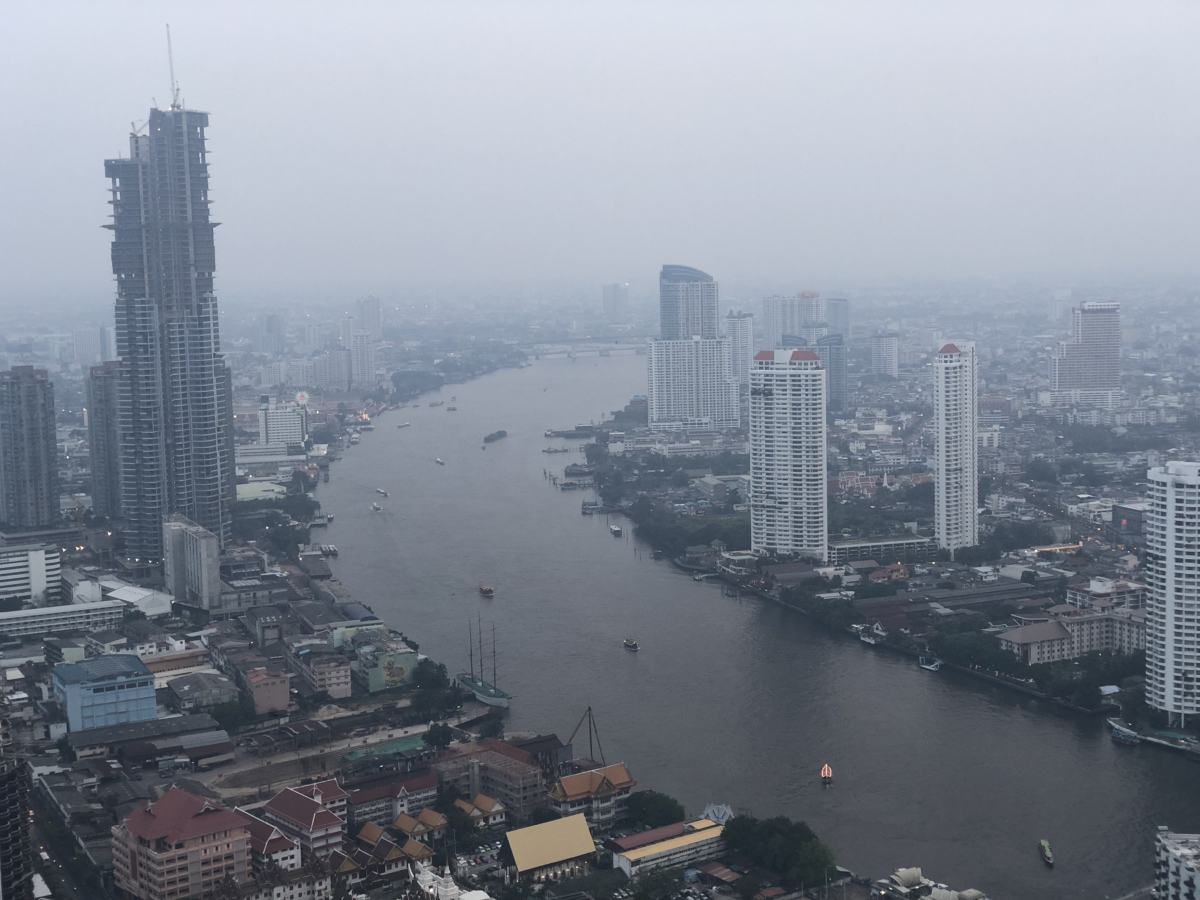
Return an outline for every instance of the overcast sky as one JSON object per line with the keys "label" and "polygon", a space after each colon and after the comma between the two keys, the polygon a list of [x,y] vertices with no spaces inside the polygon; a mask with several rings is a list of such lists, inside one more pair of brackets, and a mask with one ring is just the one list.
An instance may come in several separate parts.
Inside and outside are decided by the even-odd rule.
{"label": "overcast sky", "polygon": [[1200,3],[1110,2],[660,2],[215,2],[187,3],[6,3],[0,69],[1,305],[44,298],[111,300],[103,158],[125,153],[129,123],[170,100],[163,23],[172,24],[177,74],[187,105],[208,111],[220,294],[229,297],[401,295],[414,286],[650,281],[663,261],[696,265],[727,283],[773,281],[815,286],[915,278],[1034,277],[1063,282],[1106,275],[1170,277],[1198,272],[1196,222],[1200,205]]}

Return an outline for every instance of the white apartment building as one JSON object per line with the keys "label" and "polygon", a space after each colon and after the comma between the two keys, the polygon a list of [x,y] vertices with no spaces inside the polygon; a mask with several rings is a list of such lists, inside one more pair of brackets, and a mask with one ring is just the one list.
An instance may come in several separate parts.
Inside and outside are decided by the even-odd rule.
{"label": "white apartment building", "polygon": [[351,336],[350,344],[351,358],[351,374],[352,382],[355,387],[371,388],[375,386],[377,380],[376,373],[375,344],[370,332],[355,331]]}
{"label": "white apartment building", "polygon": [[66,631],[98,631],[116,628],[121,624],[126,606],[121,600],[101,600],[68,605],[0,612],[0,635],[19,637],[37,636]]}
{"label": "white apartment building", "polygon": [[60,597],[62,584],[60,551],[55,547],[32,544],[0,547],[0,599],[28,601],[40,606],[55,601]]}
{"label": "white apartment building", "polygon": [[730,312],[725,319],[725,330],[729,345],[732,377],[743,385],[749,383],[749,375],[755,350],[754,333],[754,315],[743,312]]}
{"label": "white apartment building", "polygon": [[1200,870],[1200,834],[1171,833],[1166,826],[1158,826],[1155,842],[1155,879],[1153,897],[1157,900],[1196,900],[1200,896],[1197,881]]}
{"label": "white apartment building", "polygon": [[1173,462],[1147,471],[1147,508],[1144,518],[1145,535],[1146,611],[1147,621],[1145,692],[1147,705],[1166,713],[1173,724],[1185,725],[1188,716],[1200,713],[1200,462]]}
{"label": "white apartment building", "polygon": [[751,509],[751,548],[757,552],[793,554],[825,562],[828,549],[827,473],[826,438],[827,379],[815,352],[804,350],[767,350],[756,353],[751,371],[750,403]]}
{"label": "white apartment building", "polygon": [[764,346],[772,350],[784,347],[783,340],[785,336],[799,336],[805,334],[805,329],[825,321],[826,313],[824,300],[818,293],[804,292],[793,296],[771,296],[763,299],[763,316]]}
{"label": "white apartment building", "polygon": [[871,370],[873,374],[894,378],[899,378],[899,338],[895,333],[874,334],[871,339]]}
{"label": "white apartment building", "polygon": [[258,441],[259,445],[276,444],[291,444],[304,443],[307,437],[307,408],[293,402],[279,401],[274,398],[264,396],[260,400],[258,415]]}
{"label": "white apartment building", "polygon": [[648,401],[649,425],[653,428],[669,429],[692,428],[737,428],[741,425],[738,383],[731,374],[729,340],[693,337],[685,340],[654,340],[649,343],[648,364]]}
{"label": "white apartment building", "polygon": [[1051,388],[1056,402],[1091,404],[1111,408],[1119,401],[1121,337],[1120,304],[1113,302],[1088,302],[1072,309],[1072,339],[1059,344],[1051,360]]}
{"label": "white apartment building", "polygon": [[963,342],[958,344],[949,343],[940,348],[934,359],[934,392],[936,444],[935,500],[935,534],[939,547],[950,551],[978,544],[978,375],[974,343]]}
{"label": "white apartment building", "polygon": [[216,535],[182,516],[176,514],[163,523],[163,575],[166,588],[176,601],[200,609],[213,611],[219,608],[222,586],[220,576],[220,546]]}

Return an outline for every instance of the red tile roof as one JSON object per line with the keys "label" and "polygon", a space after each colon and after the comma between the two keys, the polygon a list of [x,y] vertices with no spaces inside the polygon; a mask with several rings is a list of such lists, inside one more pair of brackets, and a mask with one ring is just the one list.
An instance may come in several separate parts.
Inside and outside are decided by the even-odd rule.
{"label": "red tile roof", "polygon": [[954,343],[946,343],[938,352],[942,354],[957,354],[961,352],[959,348]]}
{"label": "red tile roof", "polygon": [[806,350],[794,350],[790,356],[791,361],[819,361],[819,357],[815,352]]}
{"label": "red tile roof", "polygon": [[123,822],[130,833],[147,841],[162,839],[174,843],[220,832],[245,829],[245,824],[240,816],[222,805],[181,789],[172,787],[162,797],[143,808],[133,810]]}
{"label": "red tile roof", "polygon": [[391,779],[364,787],[351,790],[349,796],[349,804],[356,805],[383,799],[398,797],[402,791],[410,794],[435,790],[438,784],[437,772],[429,769],[401,779]]}
{"label": "red tile roof", "polygon": [[260,855],[269,856],[296,846],[295,842],[288,838],[273,825],[244,810],[239,808],[234,811],[243,821],[250,835],[250,845],[253,852]]}
{"label": "red tile roof", "polygon": [[273,797],[263,808],[265,814],[283,819],[297,828],[309,833],[344,823],[341,817],[328,810],[313,799],[297,790],[288,788]]}
{"label": "red tile roof", "polygon": [[295,787],[294,789],[312,798],[319,792],[321,796],[321,803],[326,804],[330,802],[347,798],[348,794],[338,783],[336,779],[331,778],[315,783]]}
{"label": "red tile roof", "polygon": [[774,358],[774,353],[768,350],[764,350],[756,353],[754,357],[756,361],[772,361]]}
{"label": "red tile roof", "polygon": [[679,822],[624,837],[613,838],[609,843],[623,852],[672,838],[682,836],[685,832],[685,822]]}

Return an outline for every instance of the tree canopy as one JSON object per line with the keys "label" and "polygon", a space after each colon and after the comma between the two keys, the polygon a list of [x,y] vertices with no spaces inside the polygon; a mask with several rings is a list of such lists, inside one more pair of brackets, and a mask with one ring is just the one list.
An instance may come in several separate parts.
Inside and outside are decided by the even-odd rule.
{"label": "tree canopy", "polygon": [[805,885],[811,886],[823,883],[834,864],[834,857],[830,850],[822,844],[813,831],[804,823],[781,817],[760,820],[747,816],[737,816],[726,825],[723,837],[730,851],[746,855],[758,866],[778,874],[784,887],[792,889]]}
{"label": "tree canopy", "polygon": [[652,790],[635,791],[627,798],[626,811],[630,819],[649,828],[654,828],[683,821],[685,813],[684,809],[678,801],[668,795]]}

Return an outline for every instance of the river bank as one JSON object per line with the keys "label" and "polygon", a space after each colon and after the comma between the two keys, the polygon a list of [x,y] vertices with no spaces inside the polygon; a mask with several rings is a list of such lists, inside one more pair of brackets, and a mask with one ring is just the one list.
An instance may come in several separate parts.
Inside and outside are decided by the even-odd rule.
{"label": "river bank", "polygon": [[[780,813],[806,820],[853,871],[886,874],[901,865],[920,865],[952,884],[975,884],[997,897],[1089,899],[1143,886],[1153,857],[1153,825],[1200,831],[1200,789],[1191,763],[1178,754],[1139,754],[1113,744],[1103,723],[1091,717],[1047,716],[1041,701],[979,682],[977,690],[964,691],[954,671],[935,678],[899,655],[849,651],[841,639],[775,603],[723,595],[721,585],[684,577],[630,535],[610,538],[604,516],[580,515],[580,494],[546,487],[544,447],[572,445],[543,435],[547,428],[598,419],[644,388],[645,359],[614,357],[539,362],[529,368],[504,371],[455,387],[457,414],[423,406],[405,412],[410,428],[381,427],[353,448],[320,490],[322,506],[337,516],[327,539],[342,549],[330,566],[349,589],[407,632],[421,635],[422,652],[467,667],[467,622],[497,623],[499,685],[514,696],[509,728],[524,731],[553,730],[567,738],[588,704],[595,712],[608,762],[625,760],[638,780],[677,797],[694,813],[711,801],[730,801],[759,817]],[[1052,839],[1059,864],[1048,873],[1035,854],[1040,836]],[[815,774],[825,760],[837,771],[837,786],[824,790]],[[479,437],[500,428],[510,435],[480,452]],[[378,486],[392,494],[379,514],[368,511]],[[638,638],[642,653],[624,651],[623,638]],[[480,581],[497,587],[493,599],[479,596]]]}

